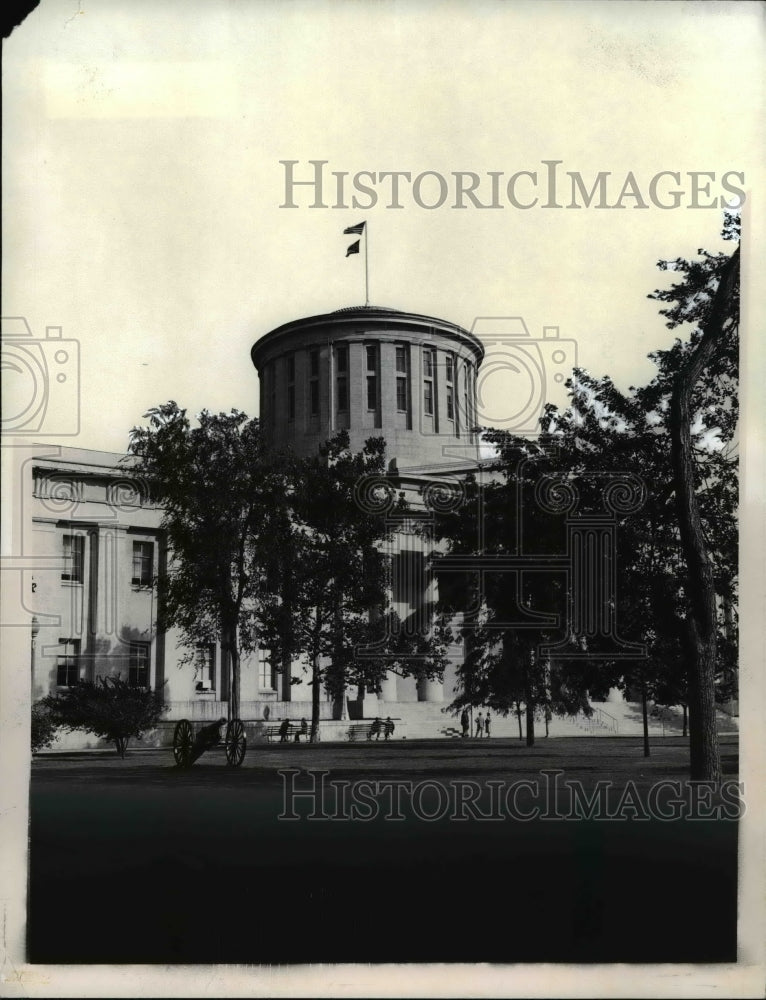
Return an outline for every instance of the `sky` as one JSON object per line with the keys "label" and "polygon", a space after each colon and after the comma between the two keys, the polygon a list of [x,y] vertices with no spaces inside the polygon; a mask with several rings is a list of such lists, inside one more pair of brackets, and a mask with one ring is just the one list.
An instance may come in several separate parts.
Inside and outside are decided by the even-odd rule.
{"label": "sky", "polygon": [[[145,410],[171,398],[189,410],[258,412],[258,381],[248,353],[257,338],[290,319],[365,302],[364,253],[346,258],[345,227],[367,221],[370,303],[435,315],[471,329],[476,317],[522,317],[533,340],[555,325],[580,365],[625,387],[652,378],[647,353],[673,341],[648,293],[670,279],[656,269],[657,260],[732,246],[720,242],[722,177],[748,194],[743,214],[754,208],[751,189],[764,161],[763,23],[761,5],[749,4],[298,2],[96,0],[93,4],[45,0],[5,44],[3,85],[5,133],[3,315],[26,318],[36,343],[52,325],[79,351],[80,420],[77,425],[63,412],[73,404],[52,380],[42,435],[58,443],[120,452]],[[353,177],[361,171],[427,173],[418,188],[402,179],[401,208],[391,207],[390,182],[376,181],[377,204],[351,205]],[[636,183],[618,208],[569,207],[573,173],[590,191],[600,172],[608,172],[605,204],[615,205],[629,173]],[[308,186],[294,188],[295,208],[286,207],[286,160],[293,160],[296,180],[313,177],[312,160],[325,160],[325,205],[314,209]],[[456,207],[455,172],[476,173],[479,202],[492,205],[491,172],[499,175],[496,208]],[[665,170],[680,173],[680,185],[665,174],[657,183],[657,202],[680,190],[679,208],[660,208],[649,196],[652,179]],[[547,169],[557,159],[557,207],[545,208]],[[335,172],[347,172],[344,207],[335,208]],[[522,170],[512,190],[519,205],[539,199],[531,209],[515,207],[507,196],[508,179]],[[692,172],[713,174],[694,198]],[[441,177],[449,193],[441,205]]]}

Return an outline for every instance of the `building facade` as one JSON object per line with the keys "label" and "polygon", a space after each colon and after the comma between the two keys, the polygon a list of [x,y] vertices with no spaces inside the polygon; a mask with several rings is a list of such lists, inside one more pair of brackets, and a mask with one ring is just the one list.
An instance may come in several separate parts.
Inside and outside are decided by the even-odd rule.
{"label": "building facade", "polygon": [[[159,509],[153,505],[130,456],[71,448],[55,448],[28,463],[32,545],[41,567],[31,574],[32,646],[32,698],[60,692],[76,681],[117,675],[139,686],[165,686],[168,718],[212,719],[227,714],[229,668],[218,643],[184,650],[175,631],[157,630],[157,595],[151,581],[167,567],[168,551]],[[475,398],[477,373],[483,353],[481,343],[466,330],[438,319],[376,307],[360,307],[291,322],[258,339],[251,354],[260,382],[260,421],[266,441],[307,456],[341,429],[348,430],[352,449],[360,450],[369,437],[383,437],[398,484],[417,506],[424,483],[456,479],[476,465]],[[243,719],[300,718],[311,713],[307,665],[296,661],[289,676],[277,671],[264,649],[241,663],[241,715]],[[389,673],[377,691],[350,691],[340,711],[350,717],[384,713],[400,717],[397,705],[452,700],[455,670],[448,670],[443,682],[415,680]],[[402,621],[435,597],[426,541],[403,524],[394,543],[393,602]],[[322,703],[322,717],[329,719],[340,710],[328,699]],[[455,663],[463,651],[454,649]]]}

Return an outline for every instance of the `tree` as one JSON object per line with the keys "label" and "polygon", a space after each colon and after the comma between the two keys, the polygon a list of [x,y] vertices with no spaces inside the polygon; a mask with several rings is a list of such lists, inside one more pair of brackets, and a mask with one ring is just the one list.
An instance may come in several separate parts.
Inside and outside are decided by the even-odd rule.
{"label": "tree", "polygon": [[[347,431],[341,431],[314,456],[292,461],[286,495],[288,511],[280,526],[279,543],[269,564],[271,601],[262,603],[258,618],[267,645],[279,663],[303,655],[310,665],[312,698],[311,742],[317,738],[322,688],[337,700],[344,698],[347,685],[357,684],[361,692],[377,686],[385,671],[393,667],[437,671],[442,668],[425,636],[404,636],[390,604],[389,567],[383,550],[396,529],[391,514],[403,515],[407,505],[386,474],[385,443],[382,438],[370,438],[360,453],[351,453]],[[416,667],[408,663],[414,656]]]}
{"label": "tree", "polygon": [[219,641],[229,665],[230,688],[228,695],[230,719],[239,717],[241,655],[257,648],[257,606],[263,594],[263,567],[268,564],[280,533],[275,530],[284,498],[284,474],[278,458],[265,455],[257,422],[239,411],[214,415],[205,410],[198,417],[198,427],[192,427],[186,413],[173,400],[146,413],[150,426],[132,428],[129,452],[140,459],[137,471],[146,477],[153,499],[163,508],[162,527],[166,530],[170,552],[167,569],[158,579],[160,628],[179,627],[182,645],[191,659],[198,644]]}
{"label": "tree", "polygon": [[715,692],[717,619],[715,580],[709,545],[706,538],[697,493],[697,463],[692,440],[692,411],[694,392],[704,370],[714,365],[717,358],[729,358],[726,340],[733,341],[738,322],[739,247],[723,267],[709,254],[699,274],[689,266],[685,268],[687,280],[673,289],[673,298],[679,305],[680,315],[671,320],[672,325],[690,318],[689,299],[708,291],[717,277],[718,285],[709,305],[695,308],[691,315],[700,322],[700,336],[674,378],[669,417],[674,482],[681,538],[687,570],[690,610],[688,621],[692,657],[689,670],[691,715],[690,746],[692,779],[721,782],[721,768],[716,725]]}
{"label": "tree", "polygon": [[[737,258],[700,252],[701,261],[660,262],[660,269],[683,273],[683,282],[651,296],[670,305],[661,311],[671,328],[686,322],[699,324],[686,343],[678,339],[670,349],[651,354],[659,371],[646,386],[619,391],[609,377],[595,378],[578,369],[569,384],[570,404],[565,410],[547,407],[540,424],[545,436],[537,443],[492,431],[484,436],[497,447],[496,475],[518,481],[521,456],[539,473],[546,474],[546,446],[553,457],[549,470],[558,474],[564,487],[595,477],[616,483],[628,472],[645,485],[644,503],[638,511],[618,518],[619,587],[614,602],[622,636],[647,645],[646,659],[602,661],[595,677],[585,675],[583,665],[561,663],[567,697],[613,683],[640,688],[645,698],[690,705],[691,777],[716,777],[715,697],[729,693],[736,684],[737,498],[736,428],[737,424]],[[487,491],[488,553],[512,552],[514,511],[511,494],[493,508],[492,495],[503,498],[502,488],[494,484]],[[496,669],[484,677],[489,688],[479,693],[485,699],[501,693],[507,704],[523,700],[523,675],[505,672],[499,679]],[[453,551],[471,552],[471,532],[475,538],[476,512],[466,509],[444,526]],[[686,398],[684,479],[679,474],[678,397],[682,387]],[[728,217],[724,235],[735,238],[739,227]],[[545,539],[545,526],[540,522],[534,532],[536,539]],[[697,550],[689,554],[689,531],[695,534]],[[556,603],[545,599],[538,588],[540,608]],[[468,689],[476,689],[475,665]],[[707,353],[700,358],[699,349],[704,340]],[[714,291],[721,274],[720,294]],[[696,528],[689,518],[696,511]],[[554,672],[549,687],[556,688]]]}
{"label": "tree", "polygon": [[140,739],[145,731],[154,727],[165,710],[163,690],[144,689],[131,685],[117,677],[97,678],[97,682],[79,682],[58,696],[48,695],[42,702],[54,723],[68,730],[84,730],[113,742],[117,752],[123,759],[130,738]]}
{"label": "tree", "polygon": [[[450,560],[439,560],[440,608],[444,621],[458,621],[454,628],[465,639],[468,652],[461,669],[462,689],[452,706],[455,711],[463,705],[485,705],[501,714],[525,711],[527,746],[535,743],[535,715],[568,714],[590,710],[586,692],[601,685],[604,677],[589,664],[549,658],[541,649],[563,637],[563,626],[569,593],[561,566],[555,566],[567,543],[565,518],[540,506],[536,491],[545,476],[560,475],[563,466],[557,448],[540,445],[502,431],[487,431],[483,439],[495,447],[497,457],[482,474],[481,482],[471,475],[465,487],[465,503],[437,517],[437,534],[447,545],[450,557],[463,557],[464,571],[456,573]],[[508,564],[526,557],[526,566]]]}

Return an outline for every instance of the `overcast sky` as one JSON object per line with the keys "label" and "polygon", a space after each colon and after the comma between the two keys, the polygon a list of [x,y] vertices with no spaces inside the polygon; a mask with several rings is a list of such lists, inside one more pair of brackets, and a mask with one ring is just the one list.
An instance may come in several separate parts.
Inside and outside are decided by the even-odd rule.
{"label": "overcast sky", "polygon": [[[172,398],[191,410],[239,408],[257,415],[257,378],[248,355],[254,340],[288,319],[364,302],[364,255],[346,258],[345,226],[368,221],[370,302],[431,314],[471,327],[476,316],[522,316],[534,337],[548,324],[576,343],[579,363],[596,374],[608,373],[623,387],[652,377],[646,353],[673,340],[646,294],[669,277],[656,270],[656,260],[724,246],[719,239],[723,174],[749,193],[764,159],[763,23],[760,4],[458,3],[123,2],[46,0],[6,44],[4,56],[4,315],[25,316],[38,339],[51,324],[81,344],[81,433],[60,443],[122,451],[130,428],[148,407]],[[390,184],[377,183],[378,203],[370,209],[336,208],[333,171],[347,171],[348,203],[354,174],[364,171],[431,171],[445,178],[450,194],[440,208],[421,208],[403,180],[400,209],[390,208]],[[615,204],[630,171],[646,208],[628,193],[621,208],[546,208],[545,160],[560,160],[558,202],[571,202],[569,173],[579,173],[589,190],[601,170],[609,172],[607,202]],[[308,160],[326,160],[326,208],[313,208],[309,188],[295,188],[296,208],[285,208],[285,159],[303,180],[313,175]],[[491,172],[500,172],[498,208],[454,208],[456,171],[479,174],[478,200],[491,204]],[[682,191],[678,209],[661,209],[650,197],[651,180],[663,170],[681,173],[680,186],[665,176],[657,186],[657,201]],[[520,170],[538,174],[516,179],[517,201],[539,200],[532,209],[515,208],[508,199],[507,179]],[[715,174],[696,202],[717,208],[692,207],[692,171]],[[439,179],[430,174],[418,190],[422,203],[439,200]]]}

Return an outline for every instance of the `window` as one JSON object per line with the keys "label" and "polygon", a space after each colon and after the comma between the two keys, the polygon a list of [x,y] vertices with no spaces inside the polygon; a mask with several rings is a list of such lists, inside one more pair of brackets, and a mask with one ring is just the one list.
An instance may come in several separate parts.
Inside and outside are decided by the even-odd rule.
{"label": "window", "polygon": [[259,682],[259,691],[271,691],[277,689],[276,669],[271,660],[271,651],[266,649],[259,649],[258,654]]}
{"label": "window", "polygon": [[76,583],[83,583],[84,549],[84,536],[67,534],[63,538],[63,545],[64,569],[61,575],[61,580]]}
{"label": "window", "polygon": [[397,410],[402,411],[407,411],[407,381],[406,377],[396,377],[396,386]]}
{"label": "window", "polygon": [[452,386],[448,384],[446,392],[447,414],[448,419],[454,420],[454,391]]}
{"label": "window", "polygon": [[148,643],[136,642],[131,642],[129,648],[129,660],[128,681],[129,685],[137,687],[148,687],[149,683],[149,669],[150,647]]}
{"label": "window", "polygon": [[424,412],[428,415],[433,415],[433,386],[431,380],[426,380],[424,383]]}
{"label": "window", "polygon": [[195,674],[196,682],[195,686],[196,690],[201,692],[208,691],[214,691],[215,687],[215,658],[216,648],[214,644],[198,644],[195,653]]}
{"label": "window", "polygon": [[337,406],[339,411],[348,411],[348,382],[347,377],[343,376],[337,378]]}
{"label": "window", "polygon": [[289,355],[287,359],[287,400],[288,420],[295,420],[295,355]]}
{"label": "window", "polygon": [[59,651],[57,658],[57,685],[61,687],[69,687],[80,681],[80,666],[79,662],[80,650],[80,641],[71,639],[58,639]]}
{"label": "window", "polygon": [[343,345],[336,348],[336,362],[337,372],[336,387],[337,407],[338,411],[347,411],[349,407],[348,376],[348,347]]}
{"label": "window", "polygon": [[433,384],[434,362],[434,351],[428,347],[423,354],[423,368],[424,384],[423,388],[424,412],[427,415],[432,416],[434,412],[434,393]]}
{"label": "window", "polygon": [[454,361],[452,355],[447,355],[446,360],[446,381],[451,384],[454,380]]}
{"label": "window", "polygon": [[133,541],[132,586],[144,587],[151,586],[153,581],[153,554],[154,546],[152,542],[140,541]]}
{"label": "window", "polygon": [[397,410],[405,412],[409,409],[408,401],[409,397],[408,372],[409,368],[408,363],[408,351],[406,345],[396,345],[396,390]]}
{"label": "window", "polygon": [[309,397],[310,397],[310,414],[316,417],[319,413],[319,350],[312,350],[309,352],[310,366]]}
{"label": "window", "polygon": [[378,402],[378,386],[377,382],[378,360],[377,347],[374,345],[366,345],[366,359],[367,375],[366,379],[367,393],[367,410],[377,410]]}

